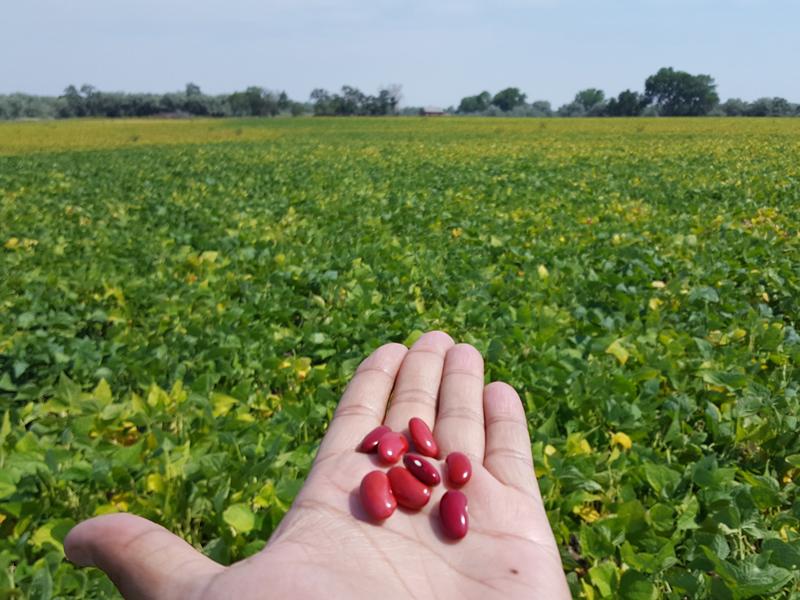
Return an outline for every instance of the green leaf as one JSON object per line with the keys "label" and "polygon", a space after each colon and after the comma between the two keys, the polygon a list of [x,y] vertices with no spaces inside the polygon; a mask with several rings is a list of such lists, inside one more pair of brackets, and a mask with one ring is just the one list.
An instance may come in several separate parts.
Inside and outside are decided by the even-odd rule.
{"label": "green leaf", "polygon": [[75,406],[81,399],[81,387],[73,382],[63,371],[59,376],[59,382],[55,389],[57,397],[63,401],[69,406]]}
{"label": "green leaf", "polygon": [[703,370],[698,372],[705,382],[715,386],[723,387],[729,391],[735,391],[744,387],[747,383],[747,377],[743,374],[731,372]]}
{"label": "green leaf", "polygon": [[649,579],[634,569],[629,569],[623,573],[621,578],[618,592],[620,600],[655,600],[658,595],[658,591]]}
{"label": "green leaf", "polygon": [[677,527],[678,531],[696,529],[700,527],[696,522],[696,518],[699,512],[699,503],[696,497],[693,497],[689,499],[688,503],[683,506],[682,511],[677,521]]}
{"label": "green leaf", "polygon": [[8,372],[5,372],[0,379],[0,390],[9,392],[13,392],[18,390],[17,386],[14,385]]}
{"label": "green leaf", "polygon": [[76,525],[75,521],[71,519],[55,519],[48,522],[37,530],[31,538],[32,542],[37,546],[44,546],[48,545],[54,548],[62,554],[64,553],[63,544],[69,531]]}
{"label": "green leaf", "polygon": [[0,425],[0,453],[1,453],[9,434],[11,430],[10,419],[10,411],[5,411],[2,421],[2,425]]}
{"label": "green leaf", "polygon": [[691,302],[698,299],[706,300],[707,302],[718,303],[720,299],[716,290],[710,287],[701,287],[693,289],[689,295],[688,300]]}
{"label": "green leaf", "polygon": [[29,600],[51,600],[53,593],[53,583],[47,563],[45,561],[34,574],[32,580],[29,590]]}
{"label": "green leaf", "polygon": [[504,350],[505,348],[502,342],[496,339],[492,339],[488,346],[487,353],[487,358],[489,362],[495,363],[499,361],[503,355]]}
{"label": "green leaf", "polygon": [[235,504],[228,507],[223,514],[224,521],[242,533],[248,533],[255,527],[255,515],[247,504]]}
{"label": "green leaf", "polygon": [[763,554],[771,553],[769,560],[771,564],[786,569],[794,571],[800,570],[800,549],[797,547],[776,538],[764,540],[761,550]]}
{"label": "green leaf", "polygon": [[664,491],[668,493],[672,490],[677,482],[681,479],[681,475],[667,466],[648,462],[643,465],[645,476],[648,482],[659,495]]}
{"label": "green leaf", "polygon": [[0,499],[7,498],[15,493],[17,489],[17,485],[20,476],[8,469],[0,470]]}
{"label": "green leaf", "polygon": [[286,502],[291,502],[296,497],[304,482],[302,479],[297,480],[283,479],[275,486],[275,495],[277,498]]}
{"label": "green leaf", "polygon": [[403,342],[404,345],[409,348],[423,335],[423,331],[417,329],[411,332]]}
{"label": "green leaf", "polygon": [[588,572],[592,585],[596,586],[603,597],[611,595],[616,590],[618,582],[617,565],[612,559],[597,566],[591,568]]}
{"label": "green leaf", "polygon": [[712,563],[717,574],[724,585],[730,592],[733,600],[747,600],[756,596],[764,596],[776,593],[787,583],[793,579],[792,572],[768,563],[770,556],[750,555],[738,564],[722,560],[710,548],[702,547],[707,559]]}

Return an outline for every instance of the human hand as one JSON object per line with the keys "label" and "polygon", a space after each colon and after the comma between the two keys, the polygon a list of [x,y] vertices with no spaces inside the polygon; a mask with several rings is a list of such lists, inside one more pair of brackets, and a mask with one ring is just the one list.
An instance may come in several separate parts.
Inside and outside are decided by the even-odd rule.
{"label": "human hand", "polygon": [[[445,332],[431,332],[420,337],[410,350],[399,344],[383,345],[361,364],[346,389],[320,447],[308,477],[286,516],[260,553],[226,568],[217,564],[162,527],[134,515],[116,514],[93,518],[75,527],[64,542],[68,559],[81,566],[96,566],[106,572],[127,600],[192,600],[292,598],[364,599],[429,598],[460,600],[502,598],[565,600],[571,598],[534,473],[526,416],[516,391],[502,382],[484,386],[483,358],[471,345],[456,345]],[[457,542],[443,536],[438,521],[438,505],[447,485],[433,486],[430,502],[419,512],[400,508],[385,522],[372,521],[361,506],[358,493],[363,476],[379,467],[378,457],[355,452],[364,436],[383,422],[394,431],[407,433],[408,420],[418,416],[431,427],[443,458],[455,450],[469,455],[474,475],[462,489],[468,498],[469,534]]]}

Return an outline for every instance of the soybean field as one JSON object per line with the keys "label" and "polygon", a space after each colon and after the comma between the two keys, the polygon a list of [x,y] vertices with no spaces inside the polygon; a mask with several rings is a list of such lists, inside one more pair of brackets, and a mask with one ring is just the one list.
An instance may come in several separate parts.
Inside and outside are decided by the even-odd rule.
{"label": "soybean field", "polygon": [[799,598],[800,575],[800,369],[800,121],[776,119],[635,119],[306,118],[229,120],[92,120],[0,124],[0,598],[118,598],[112,583],[97,569],[76,569],[64,559],[63,538],[76,521],[123,510],[162,524],[220,563],[228,564],[261,550],[303,483],[337,401],[360,361],[384,342],[412,343],[423,332],[440,328],[485,355],[487,381],[506,381],[518,390],[527,410],[537,475],[574,597],[596,600]]}

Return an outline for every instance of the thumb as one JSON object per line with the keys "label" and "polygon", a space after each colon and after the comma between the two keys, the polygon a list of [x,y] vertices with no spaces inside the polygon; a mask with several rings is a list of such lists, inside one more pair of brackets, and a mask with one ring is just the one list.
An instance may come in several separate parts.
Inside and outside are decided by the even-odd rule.
{"label": "thumb", "polygon": [[97,567],[106,573],[127,600],[178,600],[184,598],[199,598],[203,590],[215,575],[226,569],[200,553],[183,540],[162,527],[143,518],[123,513],[95,517],[80,524],[70,531],[64,543],[64,547],[68,560],[79,566]]}

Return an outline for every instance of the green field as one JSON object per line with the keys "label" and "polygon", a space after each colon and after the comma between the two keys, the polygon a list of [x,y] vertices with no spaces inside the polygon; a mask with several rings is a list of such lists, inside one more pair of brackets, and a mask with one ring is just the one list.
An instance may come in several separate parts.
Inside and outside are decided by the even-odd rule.
{"label": "green field", "polygon": [[647,580],[621,600],[661,598],[797,598],[800,579],[800,495],[793,479],[800,475],[800,334],[800,120],[734,119],[533,120],[392,118],[213,121],[86,121],[0,125],[0,598],[116,598],[111,583],[97,570],[75,570],[63,557],[62,541],[74,521],[125,510],[155,520],[225,564],[257,552],[285,513],[306,474],[339,396],[358,363],[383,342],[411,342],[421,332],[439,328],[477,347],[486,358],[487,381],[504,380],[518,389],[528,412],[539,481],[574,595],[592,600],[615,596],[619,569],[636,569]]}

